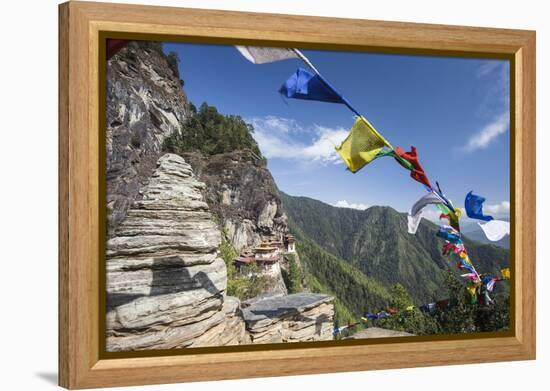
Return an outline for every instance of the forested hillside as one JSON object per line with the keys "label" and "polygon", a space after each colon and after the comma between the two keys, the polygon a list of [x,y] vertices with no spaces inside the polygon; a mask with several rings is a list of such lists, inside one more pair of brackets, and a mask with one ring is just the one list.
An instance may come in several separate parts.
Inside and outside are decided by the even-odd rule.
{"label": "forested hillside", "polygon": [[331,254],[306,237],[301,230],[291,223],[290,230],[295,233],[297,241],[297,248],[308,288],[312,291],[318,293],[327,293],[333,295],[337,298],[335,303],[336,319],[340,324],[356,321],[363,313],[369,310],[382,309],[390,302],[390,295],[388,289],[378,282],[364,275],[361,271],[339,258]]}
{"label": "forested hillside", "polygon": [[[403,285],[417,304],[437,300],[447,294],[443,279],[445,270],[455,269],[450,257],[446,258],[442,256],[440,251],[443,241],[436,237],[437,226],[429,221],[423,220],[416,234],[411,236],[407,231],[406,215],[387,207],[372,207],[364,211],[345,208],[337,208],[313,199],[302,197],[293,197],[282,193],[283,205],[291,223],[308,239],[334,256],[343,260],[365,275],[387,287],[396,283]],[[464,242],[479,272],[495,272],[502,267],[508,266],[508,251],[494,245],[484,244],[465,239]]]}

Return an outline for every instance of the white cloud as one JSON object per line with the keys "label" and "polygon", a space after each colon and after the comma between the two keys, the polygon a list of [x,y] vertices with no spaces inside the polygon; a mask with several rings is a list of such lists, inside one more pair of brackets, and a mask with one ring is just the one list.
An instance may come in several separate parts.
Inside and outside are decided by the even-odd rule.
{"label": "white cloud", "polygon": [[[311,128],[305,128],[299,125],[296,121],[289,119],[271,116],[260,118],[257,117],[245,119],[254,127],[254,132],[253,136],[258,143],[263,155],[270,158],[292,159],[306,161],[330,162],[339,163],[340,160],[335,150],[335,146],[342,142],[348,133],[348,130],[341,128],[330,128],[319,126],[315,126]],[[302,140],[304,134],[312,134],[313,136],[310,143],[301,142],[296,139],[298,134],[302,135]]]}
{"label": "white cloud", "polygon": [[295,133],[303,131],[303,128],[294,120],[280,117],[272,116],[267,116],[263,118],[253,118],[249,121],[256,125],[260,125],[263,130],[267,131],[276,132],[288,134],[289,133]]}
{"label": "white cloud", "polygon": [[340,159],[335,150],[335,146],[339,145],[346,137],[349,131],[342,128],[332,129],[324,127],[318,127],[317,125],[316,130],[318,137],[313,140],[312,144],[303,148],[303,153],[306,158],[314,160],[329,161],[339,163]]}
{"label": "white cloud", "polygon": [[486,214],[501,215],[508,216],[510,212],[510,204],[508,201],[504,201],[498,204],[492,204],[484,205],[483,208],[484,213]]}
{"label": "white cloud", "polygon": [[351,203],[345,200],[340,200],[335,203],[331,205],[341,208],[348,208],[362,210],[368,209],[369,205],[362,203]]}
{"label": "white cloud", "polygon": [[470,138],[464,148],[464,150],[468,152],[472,152],[479,149],[486,149],[492,141],[496,139],[500,135],[504,133],[508,130],[509,126],[509,115],[507,111],[495,117],[494,120],[485,126],[477,133]]}

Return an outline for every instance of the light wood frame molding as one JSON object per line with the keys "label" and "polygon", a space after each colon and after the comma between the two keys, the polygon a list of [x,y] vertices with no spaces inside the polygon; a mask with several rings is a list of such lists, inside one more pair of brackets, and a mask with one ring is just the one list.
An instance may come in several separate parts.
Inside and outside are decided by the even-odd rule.
{"label": "light wood frame molding", "polygon": [[[70,2],[59,5],[59,384],[70,389],[303,374],[534,359],[535,353],[535,32],[531,31],[282,15],[83,2]],[[99,224],[100,160],[99,69],[99,43],[101,31],[170,37],[174,40],[216,41],[221,43],[252,42],[290,46],[437,55],[509,58],[511,62],[511,158],[512,231],[512,285],[514,293],[512,330],[508,336],[465,339],[414,341],[320,347],[316,346],[273,350],[218,352],[152,357],[102,358],[99,349],[99,296],[99,274],[100,242]]]}

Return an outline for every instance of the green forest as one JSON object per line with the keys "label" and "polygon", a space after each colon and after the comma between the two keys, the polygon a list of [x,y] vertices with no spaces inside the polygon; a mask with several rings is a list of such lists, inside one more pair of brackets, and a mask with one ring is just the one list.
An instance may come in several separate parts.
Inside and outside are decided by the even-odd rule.
{"label": "green forest", "polygon": [[181,125],[180,129],[172,134],[164,140],[163,147],[163,151],[179,154],[186,152],[198,151],[206,155],[211,155],[232,152],[236,150],[248,150],[261,159],[263,158],[257,143],[252,136],[254,130],[252,125],[246,123],[240,116],[234,115],[224,115],[218,112],[215,106],[211,106],[204,102],[198,109],[191,103],[189,103],[189,116]]}

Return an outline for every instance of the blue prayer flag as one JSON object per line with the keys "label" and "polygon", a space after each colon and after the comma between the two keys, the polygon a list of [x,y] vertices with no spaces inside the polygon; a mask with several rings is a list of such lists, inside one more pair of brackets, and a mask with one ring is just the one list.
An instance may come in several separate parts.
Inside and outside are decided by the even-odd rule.
{"label": "blue prayer flag", "polygon": [[464,259],[460,259],[459,264],[460,262],[460,268],[465,271],[468,271],[472,273],[475,273],[475,270],[471,264],[467,263]]}
{"label": "blue prayer flag", "polygon": [[279,90],[280,93],[288,98],[320,101],[345,104],[343,97],[338,93],[319,75],[315,75],[302,68],[298,68],[298,70],[283,84]]}
{"label": "blue prayer flag", "polygon": [[482,207],[485,200],[483,196],[474,195],[471,190],[467,195],[465,199],[465,206],[466,212],[468,217],[485,221],[489,221],[493,220],[493,217],[488,215],[483,215]]}
{"label": "blue prayer flag", "polygon": [[437,236],[442,238],[450,242],[450,243],[457,244],[461,242],[460,236],[452,232],[450,232],[446,229],[442,227],[440,227],[438,232],[436,234]]}

